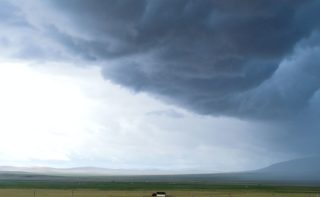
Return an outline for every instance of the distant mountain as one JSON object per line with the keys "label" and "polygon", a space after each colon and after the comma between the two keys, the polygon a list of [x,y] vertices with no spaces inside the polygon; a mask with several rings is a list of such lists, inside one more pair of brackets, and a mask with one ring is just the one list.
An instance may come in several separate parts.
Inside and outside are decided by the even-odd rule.
{"label": "distant mountain", "polygon": [[[70,174],[70,175],[74,174],[85,175],[96,175],[116,174],[120,173],[116,170],[101,168],[89,167],[69,168],[62,168],[42,167],[24,167],[4,166],[0,166],[0,171],[3,172],[23,172],[41,174],[66,175]],[[126,173],[131,173],[130,171],[126,171],[119,174]]]}
{"label": "distant mountain", "polygon": [[0,166],[0,172],[22,172],[39,174],[50,175],[79,175],[96,176],[100,176],[113,175],[111,176],[120,175],[162,175],[183,174],[187,173],[188,174],[192,174],[199,173],[199,171],[195,171],[189,170],[186,171],[182,170],[179,171],[175,170],[170,171],[168,170],[158,170],[156,169],[152,170],[124,169],[113,169],[93,167],[85,167],[67,168],[63,168],[41,167],[24,167],[4,166]]}
{"label": "distant mountain", "polygon": [[284,184],[307,185],[320,185],[320,157],[309,157],[307,158],[303,158],[297,159],[276,163],[267,167],[258,170],[242,172],[224,173],[205,174],[191,175],[185,175],[184,178],[188,177],[190,180],[197,181],[206,181],[220,183],[250,183],[254,184],[258,183],[277,184]]}
{"label": "distant mountain", "polygon": [[224,173],[220,173],[202,174],[195,171],[170,171],[148,170],[138,170],[112,169],[88,167],[72,168],[65,168],[61,169],[57,168],[41,167],[16,167],[4,166],[0,167],[0,181],[9,180],[55,180],[59,181],[63,180],[74,181],[80,181],[78,176],[82,176],[81,180],[94,181],[137,181],[150,182],[154,181],[159,182],[199,182],[214,183],[218,184],[222,183],[241,184],[283,184],[306,185],[315,185],[320,186],[320,157],[309,157],[277,163],[265,168],[258,170],[244,172]]}
{"label": "distant mountain", "polygon": [[292,180],[290,179],[311,180],[320,180],[320,157],[309,157],[307,158],[303,158],[277,163],[265,168],[258,170],[257,173],[266,175],[269,177],[273,177],[279,179],[285,179]]}

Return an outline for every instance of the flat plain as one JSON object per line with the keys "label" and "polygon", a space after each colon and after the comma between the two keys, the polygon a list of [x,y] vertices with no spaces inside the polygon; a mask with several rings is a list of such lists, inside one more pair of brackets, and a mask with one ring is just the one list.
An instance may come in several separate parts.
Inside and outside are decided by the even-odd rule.
{"label": "flat plain", "polygon": [[152,192],[161,191],[166,191],[169,197],[316,197],[320,192],[320,186],[318,182],[301,182],[300,184],[289,182],[264,182],[252,181],[245,182],[243,181],[235,182],[227,181],[230,179],[217,178],[213,178],[202,175],[200,177],[196,176],[133,176],[129,177],[123,176],[110,176],[106,177],[90,176],[79,176],[75,177],[67,176],[48,176],[32,174],[17,173],[13,174],[3,173],[0,177],[0,197],[151,197]]}
{"label": "flat plain", "polygon": [[[74,190],[56,189],[0,189],[0,196],[3,197],[66,197],[127,197],[146,197],[151,196],[153,191],[129,191],[131,190],[123,191],[109,191],[93,189],[78,189]],[[209,191],[187,190],[167,190],[168,195],[172,197],[316,197],[317,193],[309,192],[311,193],[287,193],[267,191],[239,191],[235,190]]]}

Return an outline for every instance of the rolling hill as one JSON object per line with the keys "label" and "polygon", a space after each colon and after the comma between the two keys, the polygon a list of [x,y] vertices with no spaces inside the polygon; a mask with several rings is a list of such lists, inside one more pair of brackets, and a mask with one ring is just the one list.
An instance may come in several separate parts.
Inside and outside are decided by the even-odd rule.
{"label": "rolling hill", "polygon": [[108,182],[112,181],[127,182],[174,182],[213,183],[218,184],[222,183],[233,184],[280,184],[285,185],[289,184],[298,185],[320,185],[320,157],[309,157],[282,162],[274,164],[268,167],[257,170],[244,172],[224,173],[200,174],[170,174],[169,172],[161,171],[153,172],[155,171],[119,170],[115,170],[111,169],[86,167],[82,168],[66,168],[62,169],[45,167],[29,168],[14,167],[6,166],[0,167],[0,182],[12,180],[19,181],[68,181],[70,182],[75,181],[98,182],[96,181]]}

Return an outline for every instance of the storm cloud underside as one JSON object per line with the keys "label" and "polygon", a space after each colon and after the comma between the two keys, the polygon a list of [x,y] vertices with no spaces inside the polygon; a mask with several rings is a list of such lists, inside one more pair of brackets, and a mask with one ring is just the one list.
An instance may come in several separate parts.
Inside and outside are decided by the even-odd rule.
{"label": "storm cloud underside", "polygon": [[[22,1],[0,2],[11,12],[1,12],[0,16],[6,29],[1,31],[1,42],[11,50],[5,51],[8,56],[29,59],[51,59],[57,61],[94,62],[102,67],[102,73],[105,78],[139,92],[147,92],[167,102],[178,105],[197,113],[216,116],[229,116],[252,121],[270,122],[270,124],[280,124],[279,129],[288,130],[288,136],[276,139],[273,143],[278,146],[309,154],[319,153],[315,150],[316,140],[319,136],[319,125],[316,120],[320,113],[320,65],[320,47],[319,14],[320,2],[315,0],[299,1],[274,0],[242,1],[231,0],[221,1],[208,0],[194,1],[167,0],[139,1],[99,1],[72,0],[68,1],[35,1],[31,4]],[[309,144],[304,148],[296,148],[298,144]]]}
{"label": "storm cloud underside", "polygon": [[[19,23],[15,20],[15,26],[29,26],[31,32],[35,28],[46,39],[64,50],[67,54],[51,54],[52,58],[68,58],[72,55],[90,61],[98,61],[103,68],[105,77],[135,90],[149,92],[202,114],[225,115],[240,117],[279,118],[290,116],[306,107],[319,87],[313,83],[312,75],[319,76],[316,63],[301,59],[302,48],[314,52],[319,45],[309,44],[305,40],[317,37],[319,24],[314,18],[320,3],[313,1],[228,1],[89,1],[48,1],[33,7],[22,2],[17,3],[29,21]],[[31,47],[24,51],[20,50],[20,56],[50,56],[38,43],[22,43],[21,47]],[[299,86],[309,90],[292,92],[289,87],[278,87],[285,83],[292,83],[287,75],[293,74],[304,75]],[[282,64],[292,64],[296,69],[288,69],[280,74]],[[31,12],[32,8],[43,9],[38,14]],[[49,7],[48,17],[40,15]],[[307,73],[309,67],[314,67],[315,72]],[[307,83],[312,83],[315,87],[309,88]],[[273,86],[266,91],[264,86]],[[276,78],[283,78],[280,83]],[[297,59],[301,62],[295,66]],[[263,95],[259,94],[263,88]]]}

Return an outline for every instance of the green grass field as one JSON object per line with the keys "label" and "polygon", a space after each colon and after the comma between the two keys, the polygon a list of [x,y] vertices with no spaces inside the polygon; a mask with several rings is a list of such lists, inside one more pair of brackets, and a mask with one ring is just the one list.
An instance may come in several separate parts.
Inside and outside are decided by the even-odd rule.
{"label": "green grass field", "polygon": [[[145,190],[141,191],[123,191],[101,190],[79,189],[73,190],[55,189],[0,189],[0,196],[3,197],[59,197],[115,197],[146,197],[151,195],[153,191],[149,191]],[[212,191],[190,190],[165,190],[171,197],[231,197],[316,197],[317,193],[310,192],[306,193],[287,193],[267,191],[244,191],[230,190],[232,191],[224,190]]]}
{"label": "green grass field", "polygon": [[202,175],[170,176],[64,176],[42,175],[23,173],[3,173],[0,177],[0,197],[126,197],[149,197],[153,192],[160,191],[166,191],[170,197],[316,197],[320,192],[320,183],[316,181],[310,182],[303,181],[299,182],[287,182],[283,181],[279,182],[245,181],[240,181],[232,174],[228,176],[210,176]]}
{"label": "green grass field", "polygon": [[8,181],[4,182],[0,182],[0,197],[73,197],[138,197],[144,197],[151,196],[152,193],[156,191],[166,191],[170,197],[278,197],[316,197],[320,191],[319,187],[287,186],[249,185],[220,185],[204,183],[185,183],[137,182],[78,182],[58,182],[20,181]]}

